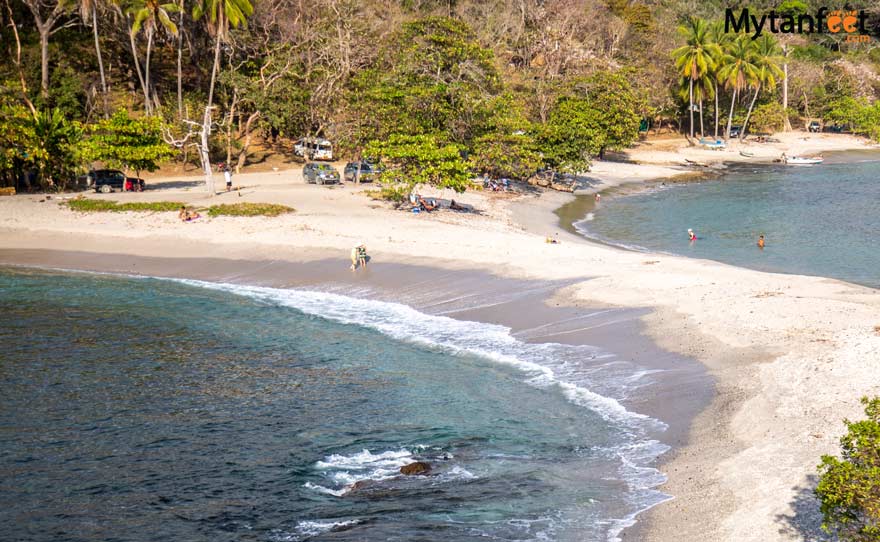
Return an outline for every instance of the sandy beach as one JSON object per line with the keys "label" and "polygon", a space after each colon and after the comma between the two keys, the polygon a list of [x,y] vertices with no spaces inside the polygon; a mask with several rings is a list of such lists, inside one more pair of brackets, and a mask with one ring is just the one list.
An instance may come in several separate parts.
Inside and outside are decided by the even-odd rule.
{"label": "sandy beach", "polygon": [[[374,261],[449,270],[474,270],[519,280],[564,282],[550,303],[584,310],[605,307],[645,310],[639,316],[646,335],[663,349],[702,362],[715,380],[716,393],[710,406],[695,418],[686,441],[662,465],[670,480],[662,489],[675,498],[654,508],[624,539],[766,541],[820,538],[818,507],[811,494],[820,455],[837,452],[843,417],[860,417],[859,396],[880,393],[877,371],[880,360],[880,291],[825,278],[764,273],[702,260],[629,252],[591,243],[560,228],[553,211],[571,199],[569,194],[426,193],[474,206],[475,213],[440,212],[415,214],[391,209],[386,203],[371,200],[364,192],[369,186],[324,187],[304,184],[299,168],[285,171],[240,174],[233,180],[240,189],[208,198],[197,177],[147,178],[150,189],[142,193],[88,194],[89,198],[123,201],[182,201],[197,207],[215,203],[270,202],[293,206],[297,212],[275,218],[205,218],[193,223],[180,223],[175,213],[76,213],[59,204],[64,197],[31,195],[0,198],[0,264],[49,265],[63,252],[101,255],[70,264],[75,268],[140,273],[146,271],[144,258],[161,258],[168,275],[174,275],[174,261],[202,258],[268,263],[334,261],[346,272],[348,250],[359,242],[366,243]],[[735,149],[715,151],[680,148],[674,143],[650,141],[625,154],[630,163],[596,162],[591,175],[601,181],[594,189],[681,174],[684,158],[701,162],[747,160]],[[778,144],[747,144],[755,159],[770,160],[787,150],[796,155],[869,146],[853,137],[793,133]],[[545,244],[546,236],[558,236],[562,244]]]}

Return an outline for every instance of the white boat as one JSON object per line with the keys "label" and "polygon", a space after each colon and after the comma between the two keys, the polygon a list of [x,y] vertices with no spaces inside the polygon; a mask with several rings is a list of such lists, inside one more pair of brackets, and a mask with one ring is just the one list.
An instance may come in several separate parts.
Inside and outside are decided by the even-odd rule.
{"label": "white boat", "polygon": [[791,165],[811,165],[820,164],[825,160],[820,157],[808,158],[810,157],[800,157],[794,156],[792,157],[785,157],[784,160],[785,163]]}

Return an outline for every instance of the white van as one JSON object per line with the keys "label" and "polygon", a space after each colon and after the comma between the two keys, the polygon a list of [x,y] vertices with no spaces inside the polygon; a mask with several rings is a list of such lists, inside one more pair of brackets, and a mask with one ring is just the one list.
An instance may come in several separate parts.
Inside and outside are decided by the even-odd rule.
{"label": "white van", "polygon": [[313,160],[325,160],[329,161],[333,160],[333,151],[331,142],[324,139],[317,139],[310,142],[307,146],[307,150],[309,157]]}
{"label": "white van", "polygon": [[333,161],[333,152],[332,143],[326,139],[304,138],[296,140],[293,147],[294,154],[312,160],[320,160]]}

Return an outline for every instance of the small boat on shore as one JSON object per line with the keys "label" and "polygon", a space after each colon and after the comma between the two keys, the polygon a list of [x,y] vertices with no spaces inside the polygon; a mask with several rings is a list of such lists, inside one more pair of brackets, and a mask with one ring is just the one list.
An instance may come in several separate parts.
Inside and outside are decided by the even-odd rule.
{"label": "small boat on shore", "polygon": [[790,165],[815,165],[823,163],[824,159],[821,157],[802,157],[794,156],[792,157],[783,157],[784,163]]}

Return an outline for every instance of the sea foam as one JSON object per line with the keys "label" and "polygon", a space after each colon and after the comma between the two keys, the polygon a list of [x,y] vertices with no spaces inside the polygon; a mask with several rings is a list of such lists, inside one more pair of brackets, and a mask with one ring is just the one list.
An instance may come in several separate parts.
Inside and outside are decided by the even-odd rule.
{"label": "sea foam", "polygon": [[[628,366],[615,370],[613,356],[594,347],[524,342],[512,336],[510,328],[495,324],[459,320],[445,316],[426,314],[406,305],[378,300],[353,297],[330,292],[298,289],[284,289],[184,279],[172,279],[183,284],[232,293],[272,305],[292,308],[307,314],[345,324],[371,328],[397,340],[457,355],[470,355],[513,367],[522,372],[524,383],[544,389],[555,389],[571,402],[594,412],[619,428],[622,443],[617,447],[602,452],[618,458],[620,475],[630,488],[636,508],[643,510],[670,498],[652,488],[665,482],[665,476],[652,465],[657,457],[670,448],[650,436],[667,428],[664,422],[626,408],[614,395],[622,399],[632,390],[643,385],[642,380],[654,372]],[[315,465],[332,487],[307,482],[306,487],[330,495],[343,496],[349,485],[359,480],[384,480],[397,475],[399,467],[414,460],[411,451],[402,449],[377,452],[364,450],[348,455],[330,455]],[[621,530],[634,521],[634,514],[610,524],[609,540],[616,540]],[[611,373],[603,381],[600,372]],[[462,477],[474,476],[469,472]]]}

